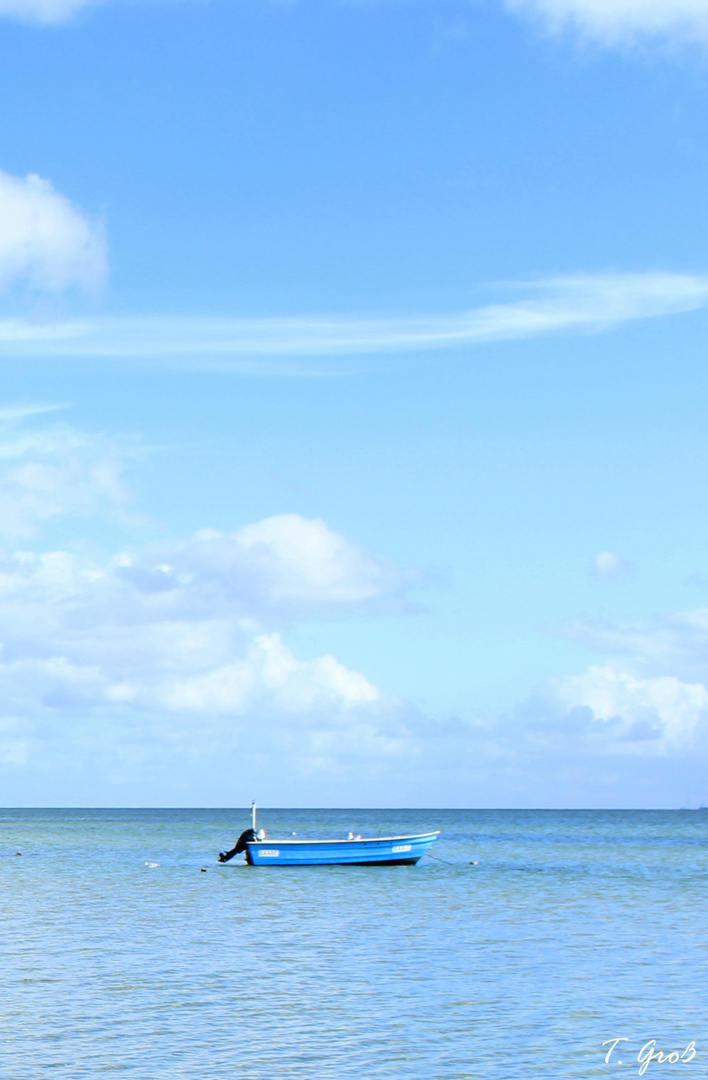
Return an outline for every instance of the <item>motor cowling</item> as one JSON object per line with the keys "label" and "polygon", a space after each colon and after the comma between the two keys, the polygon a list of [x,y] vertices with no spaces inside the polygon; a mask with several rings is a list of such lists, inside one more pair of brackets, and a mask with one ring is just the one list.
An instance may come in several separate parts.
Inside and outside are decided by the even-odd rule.
{"label": "motor cowling", "polygon": [[235,845],[230,851],[223,853],[219,853],[218,858],[219,862],[224,863],[228,861],[236,855],[247,850],[247,844],[256,840],[256,832],[250,827],[240,835]]}

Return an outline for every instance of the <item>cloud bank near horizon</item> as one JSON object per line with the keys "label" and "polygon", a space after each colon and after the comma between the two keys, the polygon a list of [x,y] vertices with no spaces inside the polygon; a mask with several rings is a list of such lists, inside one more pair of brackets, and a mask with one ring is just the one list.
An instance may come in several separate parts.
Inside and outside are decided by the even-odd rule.
{"label": "cloud bank near horizon", "polygon": [[606,330],[629,322],[701,310],[708,302],[708,275],[657,273],[580,275],[554,278],[519,286],[528,298],[479,307],[457,314],[394,318],[303,317],[258,319],[178,316],[111,317],[55,322],[41,322],[12,318],[0,319],[0,357],[99,360],[230,371],[281,371],[296,374],[314,374],[325,369],[301,362],[324,358],[459,349],[485,343],[532,338],[561,333],[585,333]]}
{"label": "cloud bank near horizon", "polygon": [[135,463],[135,447],[51,421],[37,407],[0,410],[0,504],[0,727],[0,774],[9,803],[130,803],[154,788],[173,803],[229,805],[252,796],[255,784],[263,802],[380,805],[389,790],[410,805],[633,805],[672,804],[682,770],[703,769],[708,755],[708,613],[701,611],[670,617],[654,625],[604,626],[578,622],[567,633],[603,658],[583,672],[554,680],[517,708],[496,716],[435,717],[376,685],[369,675],[328,652],[300,657],[288,638],[294,627],[313,621],[408,614],[405,592],[414,579],[317,519],[290,511],[233,530],[200,529],[188,536],[127,544],[99,555],[80,546],[47,547],[41,532],[54,521],[117,520],[136,536],[126,469]]}

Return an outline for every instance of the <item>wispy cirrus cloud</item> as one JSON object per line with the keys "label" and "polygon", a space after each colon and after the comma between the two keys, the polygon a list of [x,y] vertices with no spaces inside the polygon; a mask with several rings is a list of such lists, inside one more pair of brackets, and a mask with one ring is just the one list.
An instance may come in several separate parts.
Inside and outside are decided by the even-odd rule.
{"label": "wispy cirrus cloud", "polygon": [[574,30],[606,45],[626,44],[640,38],[650,36],[679,41],[697,41],[708,44],[708,3],[704,0],[505,0],[507,8],[540,21],[552,31]]}
{"label": "wispy cirrus cloud", "polygon": [[456,313],[390,318],[322,317],[235,318],[174,316],[110,317],[46,323],[17,319],[0,319],[0,356],[11,358],[62,358],[126,361],[152,365],[192,367],[241,371],[288,370],[292,373],[313,373],[319,368],[302,362],[316,358],[462,349],[487,342],[531,338],[558,333],[603,331],[623,323],[691,311],[708,304],[708,276],[658,272],[650,273],[580,275],[553,278],[514,287],[525,297]]}

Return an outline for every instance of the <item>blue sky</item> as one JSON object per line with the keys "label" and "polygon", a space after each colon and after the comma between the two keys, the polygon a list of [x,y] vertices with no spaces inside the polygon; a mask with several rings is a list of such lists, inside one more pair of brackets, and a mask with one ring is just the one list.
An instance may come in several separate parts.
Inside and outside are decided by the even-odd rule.
{"label": "blue sky", "polygon": [[695,806],[708,800],[708,538],[706,409],[708,94],[708,0],[515,0],[372,2],[236,0],[0,0],[0,359],[6,375],[0,410],[0,802],[9,805],[275,805],[470,806]]}

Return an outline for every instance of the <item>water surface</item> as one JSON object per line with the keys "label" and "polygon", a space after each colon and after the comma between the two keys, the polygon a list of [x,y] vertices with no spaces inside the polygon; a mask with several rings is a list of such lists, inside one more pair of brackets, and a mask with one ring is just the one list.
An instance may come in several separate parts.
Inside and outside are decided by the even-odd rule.
{"label": "water surface", "polygon": [[[250,868],[235,861],[222,866],[214,860],[248,824],[247,811],[216,810],[0,810],[0,918],[4,959],[0,1072],[10,1080],[76,1080],[110,1075],[133,1080],[227,1080],[335,1080],[437,1080],[616,1077],[638,1075],[637,1052],[650,1039],[667,1052],[697,1043],[693,1061],[648,1063],[646,1077],[706,1077],[706,999],[708,988],[706,893],[708,811],[634,811],[262,810],[259,822],[273,835],[345,837],[349,830],[367,835],[443,830],[432,854],[415,867]],[[626,1038],[605,1065],[605,1039]]]}

